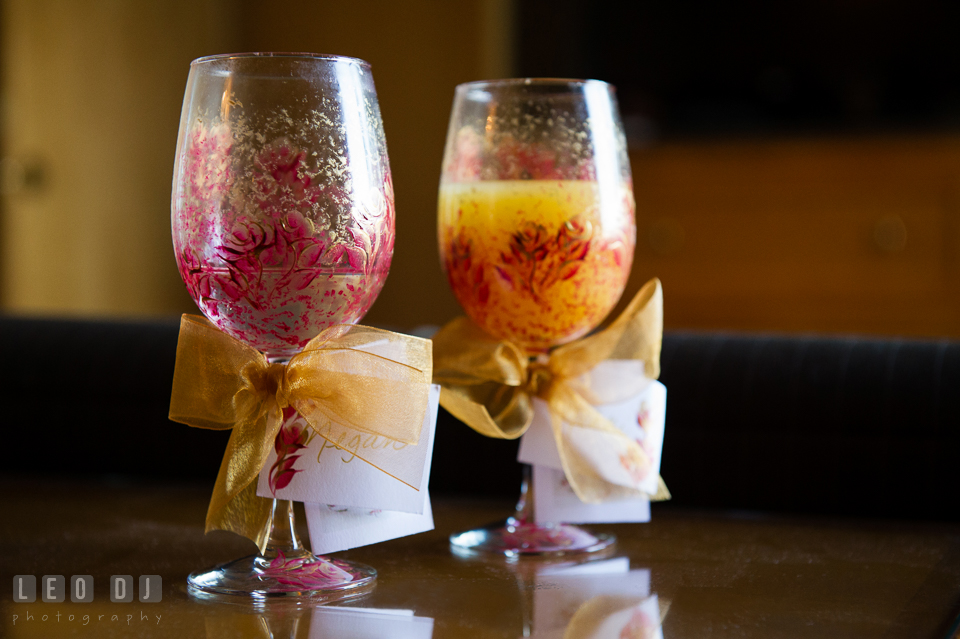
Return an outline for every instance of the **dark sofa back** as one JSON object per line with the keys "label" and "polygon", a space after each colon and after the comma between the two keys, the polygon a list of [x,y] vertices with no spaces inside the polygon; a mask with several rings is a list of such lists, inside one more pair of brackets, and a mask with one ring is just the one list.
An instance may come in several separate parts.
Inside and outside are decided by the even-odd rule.
{"label": "dark sofa back", "polygon": [[[662,474],[674,494],[672,505],[950,520],[960,520],[960,471],[960,344],[951,342],[675,333],[664,337],[661,380],[669,390]],[[124,322],[12,318],[0,318],[0,342],[5,365],[0,375],[0,400],[5,409],[2,425],[8,444],[2,472],[214,481],[228,433],[195,429],[168,421],[167,413],[178,331],[178,321]],[[438,495],[512,497],[518,490],[517,443],[484,439],[441,410],[430,489]]]}

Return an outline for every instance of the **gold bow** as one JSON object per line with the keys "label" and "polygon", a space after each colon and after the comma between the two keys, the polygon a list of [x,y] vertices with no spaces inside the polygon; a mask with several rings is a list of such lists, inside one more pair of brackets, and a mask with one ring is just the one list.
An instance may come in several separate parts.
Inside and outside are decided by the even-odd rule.
{"label": "gold bow", "polygon": [[[649,601],[657,595],[640,599],[625,595],[598,595],[583,603],[576,611],[564,631],[563,639],[589,639],[602,636],[610,636],[610,634],[599,634],[604,630],[610,631],[609,627],[604,628],[605,623],[609,623],[615,615],[619,614],[622,625],[617,636],[641,639],[651,639],[657,635],[657,630],[661,628],[670,607],[670,600]],[[644,605],[650,605],[651,610],[643,610]]]}
{"label": "gold bow", "polygon": [[[283,408],[291,406],[323,437],[322,427],[329,422],[416,446],[427,408],[432,366],[431,341],[362,326],[341,324],[324,330],[286,363],[269,363],[263,354],[223,332],[199,316],[182,315],[169,419],[196,427],[232,431],[215,484],[206,519],[206,530],[225,529],[251,538],[263,553],[272,524],[272,501],[257,496],[257,478],[269,454],[281,425]],[[362,349],[373,347],[383,352],[384,343],[402,355],[403,363]]]}
{"label": "gold bow", "polygon": [[[587,448],[615,448],[622,451],[624,462],[640,468],[649,467],[649,457],[640,445],[626,436],[591,405],[618,401],[636,394],[645,382],[642,375],[627,375],[613,382],[591,383],[591,370],[604,360],[633,360],[643,363],[645,376],[654,379],[659,376],[659,360],[662,336],[662,290],[658,278],[645,284],[618,318],[607,328],[590,336],[560,347],[535,359],[520,347],[507,341],[500,341],[487,334],[465,317],[457,318],[442,328],[433,338],[434,358],[434,382],[442,386],[441,403],[450,413],[483,435],[506,439],[517,439],[527,430],[533,419],[533,397],[538,397],[548,404],[552,427],[566,478],[581,501],[591,503],[638,496],[640,490],[609,482],[598,470]],[[658,490],[650,498],[655,500],[668,499],[670,494],[658,476]]]}

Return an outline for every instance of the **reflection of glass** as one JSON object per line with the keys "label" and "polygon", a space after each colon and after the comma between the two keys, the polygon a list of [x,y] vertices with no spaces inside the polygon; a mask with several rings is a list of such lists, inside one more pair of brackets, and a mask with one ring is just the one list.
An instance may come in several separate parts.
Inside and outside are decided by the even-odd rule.
{"label": "reflection of glass", "polygon": [[237,607],[223,608],[205,617],[206,639],[295,639],[299,638],[324,639],[335,637],[378,638],[385,637],[409,639],[431,639],[433,632],[433,619],[428,617],[417,617],[412,610],[387,610],[363,608],[343,608],[320,606],[304,601],[289,605],[278,605],[274,601],[258,610],[238,612]]}
{"label": "reflection of glass", "polygon": [[[634,204],[626,147],[612,86],[598,81],[526,80],[469,83],[457,87],[446,144],[439,196],[438,234],[442,262],[452,289],[469,317],[487,333],[522,346],[532,358],[546,355],[550,348],[578,339],[596,327],[617,303],[630,273],[635,241]],[[531,500],[523,496],[516,515],[503,527],[471,531],[451,537],[455,549],[505,553],[592,552],[610,545],[612,537],[595,536],[579,528],[558,524],[534,524],[530,515]]]}
{"label": "reflection of glass", "polygon": [[533,638],[562,637],[569,639],[662,639],[660,606],[656,594],[650,594],[650,571],[645,569],[630,570],[628,557],[620,558],[576,564],[538,566],[529,574],[517,572],[521,587],[525,592],[532,592],[530,610],[524,620],[524,635]]}
{"label": "reflection of glass", "polygon": [[[189,292],[205,316],[225,332],[263,352],[271,362],[284,362],[327,326],[357,322],[366,312],[382,289],[391,261],[394,239],[393,193],[381,119],[369,65],[360,60],[304,54],[244,54],[203,58],[192,62],[182,111],[173,189],[173,243],[180,272]],[[274,500],[271,537],[265,553],[189,577],[190,588],[208,593],[266,595],[320,593],[334,598],[357,593],[372,584],[377,575],[371,567],[316,557],[303,547],[294,528],[292,502]],[[285,412],[286,422],[296,417]]]}

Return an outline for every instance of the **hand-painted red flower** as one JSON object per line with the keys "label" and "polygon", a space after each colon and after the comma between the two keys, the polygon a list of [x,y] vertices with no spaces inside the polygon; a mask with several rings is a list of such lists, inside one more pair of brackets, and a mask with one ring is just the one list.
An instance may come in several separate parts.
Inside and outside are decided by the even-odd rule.
{"label": "hand-painted red flower", "polygon": [[[206,316],[263,349],[273,348],[278,340],[294,346],[304,346],[307,325],[321,326],[330,317],[357,318],[369,307],[380,288],[360,289],[354,284],[345,285],[351,294],[333,304],[325,300],[307,301],[316,294],[321,275],[345,273],[363,275],[382,283],[390,264],[393,245],[393,216],[392,191],[389,175],[369,215],[356,215],[356,199],[338,182],[320,184],[307,170],[307,154],[282,139],[267,144],[259,155],[252,175],[239,180],[226,174],[231,164],[230,135],[216,139],[200,136],[188,152],[188,170],[204,172],[186,198],[190,203],[179,210],[186,236],[178,253],[180,271],[189,292]],[[342,227],[347,218],[356,226]]]}
{"label": "hand-painted red flower", "polygon": [[347,571],[337,566],[331,561],[321,557],[311,560],[301,558],[288,560],[283,553],[279,552],[277,557],[272,560],[267,568],[261,570],[261,578],[272,578],[281,584],[295,588],[309,589],[345,583],[353,580],[353,576]]}
{"label": "hand-painted red flower", "polygon": [[268,483],[275,496],[277,491],[289,485],[296,473],[302,472],[302,469],[295,469],[294,465],[300,456],[299,451],[303,450],[308,445],[310,438],[310,429],[301,419],[297,419],[296,410],[291,407],[283,409],[283,424],[275,439],[275,451],[278,457],[268,473]]}
{"label": "hand-painted red flower", "polygon": [[585,260],[590,249],[590,241],[592,237],[592,224],[588,221],[584,222],[578,218],[574,218],[563,225],[557,235],[555,260],[555,274],[557,279],[566,280],[576,275]]}
{"label": "hand-painted red flower", "polygon": [[550,251],[546,230],[542,225],[528,221],[520,230],[512,235],[510,249],[514,258],[521,262],[531,260],[539,261],[544,259]]}
{"label": "hand-painted red flower", "polygon": [[622,467],[636,484],[640,484],[647,476],[651,468],[649,457],[644,456],[638,453],[634,450],[629,450],[619,456],[619,462]]}
{"label": "hand-painted red flower", "polygon": [[490,286],[485,277],[484,264],[474,262],[472,255],[473,248],[472,240],[462,227],[457,234],[448,236],[447,248],[444,254],[445,261],[444,266],[452,289],[466,294],[473,293],[477,302],[482,305],[488,302],[490,291]]}
{"label": "hand-painted red flower", "polygon": [[279,232],[283,234],[285,238],[291,241],[304,238],[312,237],[314,234],[314,223],[297,211],[290,211],[283,219],[279,227]]}
{"label": "hand-painted red flower", "polygon": [[585,260],[590,249],[593,228],[590,222],[574,218],[561,226],[556,235],[550,236],[542,225],[528,222],[511,236],[510,253],[500,253],[501,265],[495,265],[495,270],[502,280],[512,288],[516,281],[520,287],[536,297],[558,281],[568,279],[575,275]]}
{"label": "hand-painted red flower", "polygon": [[266,246],[271,246],[275,241],[275,233],[272,225],[262,223],[246,218],[240,218],[229,232],[223,239],[223,244],[218,248],[224,259],[229,259],[234,255],[241,255]]}
{"label": "hand-painted red flower", "polygon": [[557,247],[563,256],[565,260],[581,260],[585,258],[592,235],[592,225],[589,221],[585,221],[577,217],[566,221],[561,227],[557,236]]}

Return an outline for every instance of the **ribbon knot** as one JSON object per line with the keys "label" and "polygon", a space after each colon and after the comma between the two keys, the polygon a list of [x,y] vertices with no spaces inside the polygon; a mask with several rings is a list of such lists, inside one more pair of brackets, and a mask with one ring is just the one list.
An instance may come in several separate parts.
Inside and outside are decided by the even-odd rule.
{"label": "ribbon knot", "polygon": [[280,362],[270,363],[266,367],[258,366],[259,362],[255,362],[248,365],[246,375],[250,380],[254,393],[264,399],[273,398],[280,410],[290,405],[284,390],[284,385],[286,370],[286,363]]}
{"label": "ribbon knot", "polygon": [[[449,412],[481,434],[502,439],[518,439],[529,427],[533,418],[533,397],[546,402],[563,470],[572,489],[587,504],[645,494],[652,499],[669,499],[669,493],[658,475],[654,491],[639,488],[648,485],[638,473],[628,473],[630,477],[611,483],[612,475],[597,462],[596,448],[620,451],[620,462],[635,470],[651,467],[649,457],[638,442],[630,439],[592,406],[596,403],[611,403],[636,395],[649,379],[658,377],[662,330],[662,290],[657,278],[646,283],[616,320],[603,330],[532,359],[520,346],[488,335],[464,316],[445,325],[434,337],[434,381],[442,386],[441,403]],[[592,379],[591,370],[605,360],[625,360],[634,362],[636,373],[598,382]]]}
{"label": "ribbon knot", "polygon": [[531,396],[539,396],[548,392],[551,383],[553,379],[553,374],[549,367],[549,363],[539,358],[531,361],[527,368],[527,378],[523,386],[524,391]]}
{"label": "ribbon knot", "polygon": [[[283,409],[293,407],[319,436],[326,438],[323,427],[331,422],[351,430],[413,445],[417,444],[427,405],[432,372],[431,341],[363,326],[334,326],[324,330],[286,363],[268,363],[264,355],[196,316],[182,316],[171,400],[170,419],[199,428],[232,429],[207,513],[206,530],[223,529],[247,536],[264,551],[272,524],[271,500],[257,496],[257,479],[283,423]],[[363,450],[355,456],[366,459]]]}

